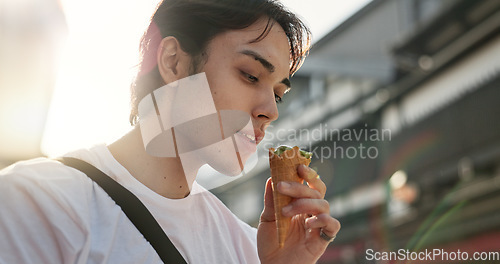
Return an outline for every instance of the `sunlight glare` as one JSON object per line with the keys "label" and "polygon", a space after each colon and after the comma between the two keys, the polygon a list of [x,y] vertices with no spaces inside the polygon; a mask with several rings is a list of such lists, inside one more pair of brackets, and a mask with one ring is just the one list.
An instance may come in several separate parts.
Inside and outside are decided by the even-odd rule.
{"label": "sunlight glare", "polygon": [[99,1],[95,0],[87,1],[63,0],[62,4],[65,12],[69,30],[68,39],[64,51],[42,141],[42,152],[49,156],[59,155],[74,149],[91,146],[96,143],[109,143],[124,134],[130,127],[128,122],[129,104],[129,87],[134,75],[135,65],[137,65],[139,41],[157,4],[158,0],[140,1]]}

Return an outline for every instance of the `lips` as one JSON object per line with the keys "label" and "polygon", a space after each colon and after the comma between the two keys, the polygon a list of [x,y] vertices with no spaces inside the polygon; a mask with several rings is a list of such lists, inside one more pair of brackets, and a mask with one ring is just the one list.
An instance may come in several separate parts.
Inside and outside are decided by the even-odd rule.
{"label": "lips", "polygon": [[256,144],[258,145],[263,139],[265,135],[265,133],[260,130],[255,129],[254,132],[254,133],[256,140]]}
{"label": "lips", "polygon": [[259,130],[250,131],[246,130],[242,130],[237,132],[237,134],[239,134],[246,138],[252,143],[257,145],[261,142],[264,137],[264,133]]}
{"label": "lips", "polygon": [[250,142],[255,143],[256,143],[256,139],[255,136],[247,134],[241,131],[237,132],[237,133],[247,138]]}

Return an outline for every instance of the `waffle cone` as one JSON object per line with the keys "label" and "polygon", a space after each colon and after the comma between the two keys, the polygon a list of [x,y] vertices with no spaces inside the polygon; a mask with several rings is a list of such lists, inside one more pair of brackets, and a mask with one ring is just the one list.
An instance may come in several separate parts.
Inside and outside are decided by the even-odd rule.
{"label": "waffle cone", "polygon": [[298,176],[297,169],[300,164],[308,166],[311,160],[306,158],[301,155],[297,146],[284,152],[279,156],[274,154],[275,149],[271,148],[269,151],[269,159],[271,172],[275,214],[278,234],[279,248],[283,247],[285,241],[291,224],[291,217],[284,217],[281,212],[283,208],[291,202],[292,198],[282,194],[277,191],[277,184],[281,181],[289,181],[302,183],[303,179]]}

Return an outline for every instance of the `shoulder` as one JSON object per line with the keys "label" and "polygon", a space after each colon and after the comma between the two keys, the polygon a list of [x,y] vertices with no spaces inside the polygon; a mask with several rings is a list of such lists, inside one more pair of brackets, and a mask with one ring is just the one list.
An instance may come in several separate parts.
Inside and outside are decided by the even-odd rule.
{"label": "shoulder", "polygon": [[18,162],[0,171],[0,193],[11,192],[14,190],[28,192],[25,194],[32,194],[36,193],[40,196],[42,193],[51,194],[55,194],[61,192],[70,192],[74,189],[79,187],[81,188],[83,183],[88,182],[87,177],[81,172],[66,166],[55,160],[44,158],[39,158],[30,160]]}
{"label": "shoulder", "polygon": [[[15,263],[32,262],[36,259],[46,259],[45,263],[51,263],[61,262],[57,257],[76,256],[76,251],[85,244],[89,230],[88,219],[88,197],[84,187],[87,183],[84,175],[75,170],[69,168],[54,160],[43,158],[29,160],[16,163],[0,171],[0,223],[0,231],[6,238],[0,241],[0,259],[9,263]],[[8,256],[1,253],[1,252],[9,252]]]}
{"label": "shoulder", "polygon": [[71,215],[73,219],[77,217],[77,212],[87,212],[88,189],[92,187],[92,182],[86,175],[79,171],[66,166],[55,160],[44,158],[38,158],[16,163],[0,171],[0,200],[3,207],[9,207],[11,211],[15,211],[20,214],[26,213],[30,208],[38,212],[59,213],[63,213]]}
{"label": "shoulder", "polygon": [[[44,158],[37,158],[18,162],[0,171],[0,177],[1,185],[9,186],[9,188],[17,188],[22,189],[31,188],[38,191],[57,192],[68,192],[74,195],[74,191],[83,190],[82,187],[92,185],[92,181],[82,172],[73,168],[69,167],[54,159]],[[71,152],[64,155],[65,156],[75,157],[86,161],[96,166],[100,165],[101,161],[98,154],[105,146],[97,145],[90,149],[82,149]]]}
{"label": "shoulder", "polygon": [[0,171],[0,176],[2,180],[6,179],[15,175],[23,175],[28,178],[35,179],[43,177],[45,179],[49,179],[53,176],[58,172],[63,172],[68,173],[68,168],[57,160],[48,158],[42,157],[38,158],[27,160],[17,162],[1,170]]}

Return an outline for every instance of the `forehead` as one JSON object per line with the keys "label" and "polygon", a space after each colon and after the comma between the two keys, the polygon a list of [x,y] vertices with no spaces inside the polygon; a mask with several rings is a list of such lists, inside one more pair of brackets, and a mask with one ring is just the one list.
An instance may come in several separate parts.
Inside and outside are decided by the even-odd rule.
{"label": "forehead", "polygon": [[230,30],[216,36],[210,43],[208,47],[208,51],[210,55],[234,56],[241,55],[241,52],[245,50],[250,50],[256,52],[274,65],[277,73],[283,74],[284,71],[286,75],[288,75],[290,63],[290,49],[288,39],[283,29],[277,23],[271,24],[272,26],[268,33],[265,37],[255,41],[266,30],[267,20],[261,19],[250,26],[246,28],[238,30]]}

